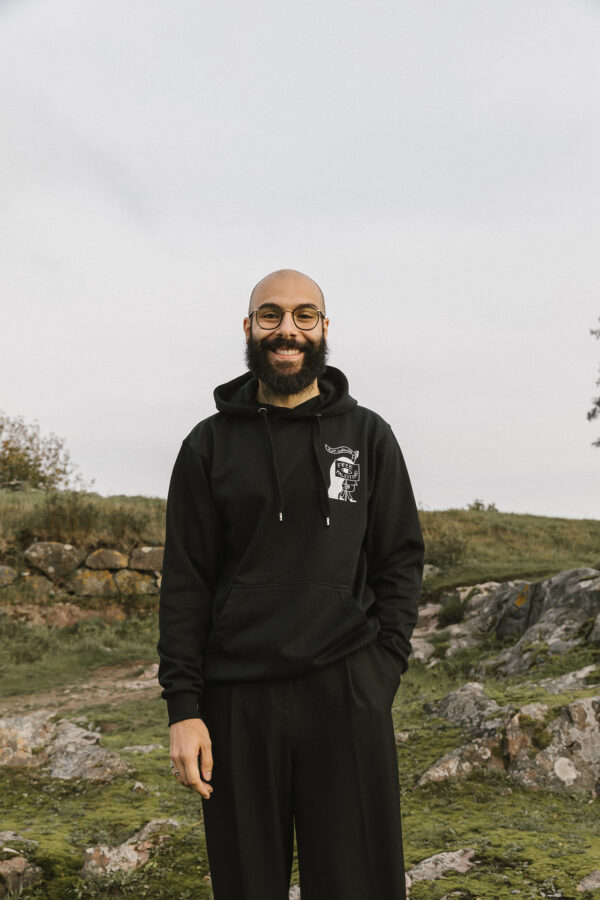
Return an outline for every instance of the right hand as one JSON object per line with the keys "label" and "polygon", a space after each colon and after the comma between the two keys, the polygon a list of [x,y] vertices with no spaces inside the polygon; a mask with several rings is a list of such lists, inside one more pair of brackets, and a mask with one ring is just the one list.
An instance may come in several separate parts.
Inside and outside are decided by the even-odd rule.
{"label": "right hand", "polygon": [[[209,799],[213,791],[213,787],[205,782],[211,778],[213,763],[210,735],[206,725],[201,718],[189,718],[173,723],[170,727],[170,757],[175,765],[175,770],[181,774],[175,776],[179,782],[200,794],[205,799]],[[201,760],[202,777],[206,780],[201,781],[198,759],[199,755]]]}

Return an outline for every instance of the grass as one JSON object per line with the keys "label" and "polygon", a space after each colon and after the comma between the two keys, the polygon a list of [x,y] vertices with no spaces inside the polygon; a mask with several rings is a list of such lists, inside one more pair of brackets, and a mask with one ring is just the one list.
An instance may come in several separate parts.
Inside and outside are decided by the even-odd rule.
{"label": "grass", "polygon": [[[200,798],[180,787],[168,774],[168,732],[163,701],[156,697],[141,703],[136,699],[116,705],[102,704],[71,711],[70,719],[82,714],[101,731],[103,746],[123,754],[135,771],[106,785],[77,782],[59,782],[25,770],[0,769],[0,789],[6,811],[2,826],[40,842],[31,859],[45,869],[44,885],[22,893],[23,898],[58,900],[77,898],[149,897],[158,900],[211,899],[211,887],[203,880],[209,872]],[[402,800],[404,849],[407,868],[426,857],[446,850],[475,849],[477,865],[466,874],[448,873],[440,881],[415,883],[410,900],[436,900],[456,889],[462,898],[511,898],[515,889],[524,897],[544,897],[560,890],[564,896],[591,900],[593,894],[574,892],[577,882],[596,867],[600,852],[600,822],[597,802],[585,795],[525,791],[496,772],[479,772],[465,781],[453,780],[416,788],[416,781],[427,766],[467,738],[459,728],[423,710],[422,706],[464,683],[456,673],[415,665],[405,674],[392,711],[396,727],[410,733],[409,741],[398,748]],[[132,874],[84,880],[78,874],[85,848],[96,843],[120,844],[152,818],[173,818],[182,824],[169,842],[145,865]],[[519,701],[525,690],[524,679],[490,682],[488,692],[500,702]],[[124,745],[153,743],[164,746],[145,756],[123,752]],[[295,853],[292,883],[300,881]],[[144,785],[146,793],[131,790],[136,780]]]}
{"label": "grass", "polygon": [[16,694],[35,692],[38,686],[49,687],[73,686],[92,676],[94,669],[101,665],[121,663],[139,659],[158,660],[155,648],[158,640],[158,628],[156,616],[132,616],[122,622],[113,623],[97,618],[87,619],[67,628],[31,626],[0,615],[0,645],[3,649],[0,670],[0,697],[9,697]]}
{"label": "grass", "polygon": [[[103,746],[122,753],[134,770],[107,785],[53,780],[34,770],[0,768],[0,793],[5,811],[1,826],[40,842],[28,856],[45,870],[43,885],[21,892],[24,900],[87,898],[147,897],[159,900],[211,900],[200,797],[181,788],[168,772],[168,730],[164,700],[134,697],[130,700],[72,708],[67,715],[71,720],[82,715],[101,730]],[[413,658],[392,707],[396,730],[409,732],[409,740],[398,747],[406,868],[437,852],[471,847],[477,864],[467,874],[449,873],[439,881],[415,883],[410,900],[438,900],[446,894],[468,900],[503,900],[554,896],[591,900],[593,893],[575,891],[578,881],[597,867],[600,856],[600,820],[597,800],[587,795],[523,790],[498,772],[479,771],[467,779],[415,787],[421,773],[444,754],[470,740],[466,732],[424,708],[471,679],[479,662],[493,657],[511,641],[498,642],[492,635],[479,646],[461,650],[430,669]],[[600,522],[511,514],[488,509],[420,512],[429,562],[441,566],[443,572],[425,583],[425,600],[453,587],[488,580],[539,579],[567,568],[600,565]],[[103,621],[98,601],[98,616],[63,629],[28,626],[0,614],[0,644],[3,649],[0,694],[4,698],[92,680],[97,667],[135,660],[141,667],[156,660],[157,616],[149,603],[118,623]],[[165,501],[158,498],[124,497],[102,498],[94,494],[0,493],[0,563],[22,565],[22,552],[33,538],[60,540],[84,547],[110,546],[127,551],[137,544],[163,544]],[[600,662],[600,649],[583,645],[558,656],[540,652],[531,671],[512,679],[486,676],[486,693],[501,705],[542,701],[553,710],[578,697],[600,693],[592,678],[587,686],[556,696],[528,683]],[[132,874],[83,879],[79,874],[85,848],[96,843],[120,844],[152,818],[176,818],[182,825],[147,864]],[[164,747],[145,756],[122,751],[128,744],[160,744]],[[1,591],[4,602],[18,602],[12,586]],[[435,637],[441,657],[448,635],[443,630]],[[296,853],[291,883],[299,883]],[[144,784],[145,792],[132,791],[135,780]],[[450,620],[461,611],[449,609]]]}
{"label": "grass", "polygon": [[166,501],[161,498],[114,496],[106,498],[94,493],[71,491],[52,491],[47,493],[38,491],[14,492],[0,489],[0,563],[24,568],[23,551],[35,540],[52,540],[70,544],[90,550],[106,546],[128,552],[134,547],[142,545],[162,545],[164,541],[164,526]]}

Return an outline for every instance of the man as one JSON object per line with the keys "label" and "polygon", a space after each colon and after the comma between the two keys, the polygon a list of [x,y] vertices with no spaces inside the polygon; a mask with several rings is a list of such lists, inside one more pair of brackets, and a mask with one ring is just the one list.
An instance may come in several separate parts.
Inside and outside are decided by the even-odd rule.
{"label": "man", "polygon": [[285,269],[269,274],[254,287],[245,324],[247,373],[215,389],[217,413],[199,423],[184,440],[172,473],[167,506],[167,527],[160,606],[159,679],[169,712],[171,767],[180,783],[200,793],[214,897],[218,900],[288,900],[295,828],[302,900],[403,900],[405,893],[397,755],[390,709],[410,653],[422,575],[424,547],[415,502],[401,451],[387,422],[349,397],[347,380],[340,370],[326,365],[328,320],[321,288],[303,273]]}

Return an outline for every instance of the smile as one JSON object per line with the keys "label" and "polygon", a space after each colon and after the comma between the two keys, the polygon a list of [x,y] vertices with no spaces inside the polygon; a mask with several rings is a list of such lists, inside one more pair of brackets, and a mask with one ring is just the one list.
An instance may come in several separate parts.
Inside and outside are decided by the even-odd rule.
{"label": "smile", "polygon": [[294,349],[290,349],[278,348],[279,349],[269,351],[276,356],[281,358],[292,359],[298,358],[302,355],[303,351],[298,350]]}

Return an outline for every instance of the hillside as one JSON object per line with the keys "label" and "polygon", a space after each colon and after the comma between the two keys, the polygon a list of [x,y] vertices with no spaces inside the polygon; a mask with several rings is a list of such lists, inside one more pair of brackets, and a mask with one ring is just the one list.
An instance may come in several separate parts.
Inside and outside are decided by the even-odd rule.
{"label": "hillside", "polygon": [[[413,880],[409,900],[509,900],[513,897],[599,897],[600,821],[598,814],[600,765],[600,523],[476,510],[421,512],[428,563],[441,569],[425,582],[413,653],[392,708],[398,750],[406,865]],[[132,897],[180,900],[212,897],[200,801],[170,778],[167,715],[156,680],[157,595],[99,598],[54,595],[22,597],[15,583],[0,589],[0,786],[5,808],[0,836],[0,897],[2,868],[23,859],[23,898]],[[0,566],[25,567],[25,550],[36,539],[66,542],[89,553],[103,546],[131,554],[137,547],[163,544],[165,500],[129,497],[102,498],[92,494],[10,494],[0,491]],[[151,847],[149,861],[104,875],[96,863],[112,855],[124,857],[120,848]],[[62,603],[72,614],[65,626],[43,624],[45,613]],[[296,853],[291,884],[299,880]]]}

